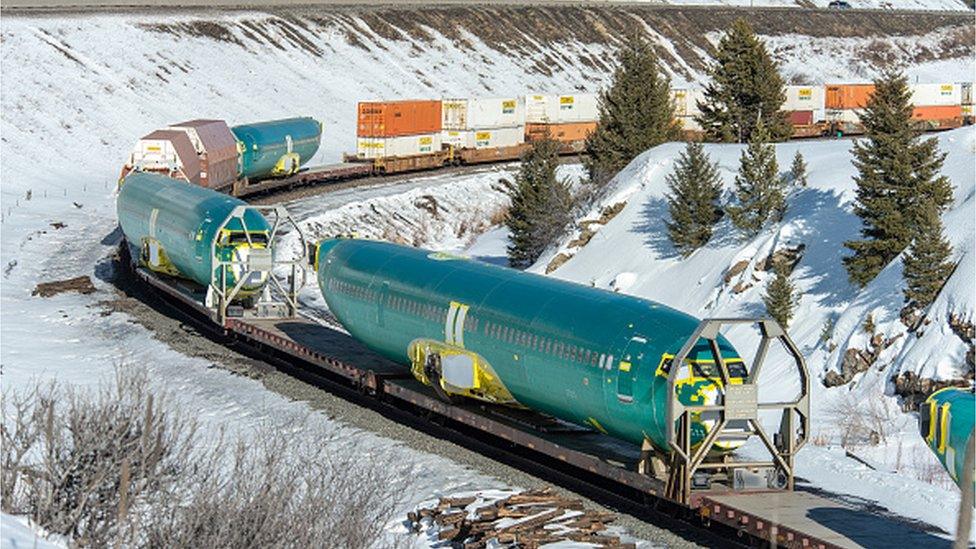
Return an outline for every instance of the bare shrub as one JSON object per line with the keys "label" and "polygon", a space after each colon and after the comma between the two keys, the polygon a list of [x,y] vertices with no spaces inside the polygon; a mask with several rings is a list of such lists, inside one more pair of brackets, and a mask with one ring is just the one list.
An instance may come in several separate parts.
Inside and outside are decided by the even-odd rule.
{"label": "bare shrub", "polygon": [[851,448],[867,444],[877,445],[888,442],[890,427],[894,421],[897,409],[884,395],[877,395],[866,399],[849,392],[842,397],[835,401],[826,411],[825,416],[830,426],[839,434],[841,446],[845,448]]}
{"label": "bare shrub", "polygon": [[37,403],[39,389],[34,386],[31,390],[16,394],[5,393],[0,404],[0,508],[3,512],[21,514],[26,513],[26,509],[22,478],[30,452],[37,446],[41,433],[41,427],[44,423],[43,418],[35,415],[44,410]]}
{"label": "bare shrub", "polygon": [[270,546],[363,548],[374,544],[382,533],[384,524],[395,513],[400,485],[393,464],[361,462],[359,453],[346,451],[339,455],[327,452],[333,445],[318,440],[305,444],[277,429],[260,430],[251,442],[240,441],[232,447],[227,464],[212,459],[186,479],[188,494],[171,494],[148,511],[170,517],[166,521],[150,520],[144,531],[146,544],[153,547],[264,547]]}
{"label": "bare shrub", "polygon": [[117,367],[115,381],[91,392],[40,384],[15,394],[5,394],[2,403],[2,507],[5,512],[25,514],[47,531],[69,537],[74,546],[183,547],[365,547],[375,544],[399,502],[402,485],[396,463],[364,459],[371,451],[357,452],[346,443],[341,454],[329,453],[337,445],[289,424],[290,429],[264,428],[229,444],[222,431],[211,437],[200,436],[196,422],[179,415],[167,396],[152,392],[144,369]]}
{"label": "bare shrub", "polygon": [[26,512],[32,520],[51,532],[68,536],[81,546],[106,544],[114,537],[128,506],[137,501],[146,493],[163,489],[175,482],[187,464],[186,457],[195,434],[195,425],[165,410],[165,400],[149,391],[145,370],[118,367],[114,385],[104,386],[92,393],[62,388],[54,384],[30,389],[26,394],[13,398],[14,420],[8,427],[5,397],[3,444],[13,446],[15,468],[7,479],[11,507]]}

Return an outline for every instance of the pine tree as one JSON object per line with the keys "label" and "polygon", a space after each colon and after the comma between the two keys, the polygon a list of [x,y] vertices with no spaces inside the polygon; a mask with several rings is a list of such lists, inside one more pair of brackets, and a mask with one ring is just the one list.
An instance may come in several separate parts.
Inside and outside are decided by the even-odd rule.
{"label": "pine tree", "polygon": [[712,163],[701,143],[689,142],[677,160],[675,170],[665,178],[669,188],[667,200],[669,206],[670,220],[667,224],[668,234],[676,249],[685,257],[708,242],[711,237],[714,225],[721,219],[723,212],[719,204],[722,188],[717,163]]}
{"label": "pine tree", "polygon": [[891,261],[901,253],[919,232],[919,215],[925,204],[931,204],[939,214],[952,202],[952,188],[948,178],[939,174],[946,155],[940,152],[935,138],[922,140],[912,126],[911,94],[904,74],[888,72],[875,82],[875,90],[860,117],[867,139],[858,140],[853,147],[853,162],[858,171],[855,180],[857,187],[854,211],[862,220],[861,239],[844,243],[854,253],[843,260],[851,281],[860,286],[866,285]]}
{"label": "pine tree", "polygon": [[763,297],[763,301],[768,314],[776,320],[782,326],[786,328],[793,317],[799,301],[795,286],[790,277],[789,267],[787,261],[777,261],[774,265],[775,277],[769,284]]}
{"label": "pine tree", "polygon": [[599,122],[597,129],[587,138],[586,147],[588,158],[585,162],[592,182],[598,185],[604,184],[642,152],[664,142],[676,139],[679,134],[679,128],[675,121],[673,104],[670,95],[670,79],[661,73],[656,55],[651,47],[641,35],[634,33],[617,53],[617,64],[610,87],[600,93]]}
{"label": "pine tree", "polygon": [[955,268],[950,260],[952,249],[944,234],[940,216],[936,207],[930,204],[924,208],[924,213],[919,216],[918,231],[903,258],[903,275],[907,285],[903,291],[907,306],[918,309],[924,309],[933,302],[944,284]]}
{"label": "pine tree", "polygon": [[786,202],[783,179],[779,175],[774,145],[767,142],[768,136],[764,125],[758,124],[746,150],[742,152],[739,171],[735,179],[735,190],[737,205],[728,207],[728,212],[734,225],[748,236],[753,236],[762,230],[763,226],[770,221],[777,222],[781,220],[786,208]]}
{"label": "pine tree", "polygon": [[791,167],[791,176],[792,174],[794,184],[804,187],[808,186],[807,175],[807,165],[804,158],[798,150],[795,154]]}
{"label": "pine tree", "polygon": [[777,65],[751,27],[745,20],[740,18],[735,21],[720,41],[715,58],[715,63],[710,70],[711,81],[705,88],[705,102],[699,104],[701,113],[698,119],[709,139],[727,142],[748,142],[760,119],[769,132],[770,138],[776,141],[784,140],[792,136],[792,129],[785,113],[780,110],[786,98],[783,80],[779,74]]}
{"label": "pine tree", "polygon": [[513,267],[522,268],[530,266],[562,233],[571,220],[573,200],[568,184],[556,177],[559,144],[548,135],[537,141],[523,159],[514,183],[508,185],[508,191],[511,198],[511,206],[506,216],[505,222],[511,233],[508,250],[509,262]]}

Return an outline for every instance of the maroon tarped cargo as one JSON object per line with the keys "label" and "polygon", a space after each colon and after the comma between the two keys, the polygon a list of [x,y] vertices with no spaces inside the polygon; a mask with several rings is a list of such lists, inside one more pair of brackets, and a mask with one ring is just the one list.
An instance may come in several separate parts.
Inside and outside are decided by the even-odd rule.
{"label": "maroon tarped cargo", "polygon": [[237,142],[226,123],[221,120],[196,119],[172,125],[170,129],[185,132],[193,143],[201,159],[201,184],[206,187],[218,189],[231,186],[237,177],[238,167],[238,159]]}

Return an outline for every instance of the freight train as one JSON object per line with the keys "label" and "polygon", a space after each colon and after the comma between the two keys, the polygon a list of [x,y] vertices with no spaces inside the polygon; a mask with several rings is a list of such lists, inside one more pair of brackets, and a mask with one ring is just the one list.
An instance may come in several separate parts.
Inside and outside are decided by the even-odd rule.
{"label": "freight train", "polygon": [[[648,441],[659,452],[668,453],[670,374],[673,359],[700,323],[695,318],[655,302],[445,254],[375,241],[333,238],[319,243],[315,257],[318,284],[330,310],[351,335],[384,357],[411,367],[412,374],[448,401],[463,397],[499,404],[522,406],[641,445]],[[722,384],[742,385],[748,377],[742,358],[725,338],[718,334],[714,349],[702,338],[685,355],[686,372],[675,386],[676,397],[685,405],[715,405]],[[730,451],[744,443],[750,432],[745,421],[731,421],[712,447],[712,454]],[[690,426],[691,446],[698,446],[716,425],[717,415],[696,413]]]}
{"label": "freight train", "polygon": [[[531,147],[532,143],[548,135],[560,144],[560,154],[583,153],[587,136],[595,130],[600,114],[597,94],[574,93],[570,94],[537,94],[488,98],[456,98],[359,102],[357,110],[356,153],[344,155],[342,164],[305,167],[320,145],[322,126],[312,118],[296,118],[229,127],[221,120],[190,120],[147,134],[135,145],[122,171],[122,178],[135,169],[160,173],[237,196],[242,196],[305,184],[436,169],[452,166],[519,160]],[[793,127],[794,138],[851,135],[864,133],[858,118],[873,90],[872,84],[832,84],[816,86],[786,86],[784,108]],[[972,83],[912,84],[913,118],[920,130],[943,130],[974,122]],[[700,88],[674,88],[671,92],[677,122],[685,139],[701,139],[704,133],[696,120],[704,93]]]}
{"label": "freight train", "polygon": [[[948,472],[955,483],[962,488],[966,469],[966,453],[973,453],[976,417],[976,397],[971,390],[949,387],[933,393],[921,406],[919,412],[919,426],[921,434],[928,446]],[[970,471],[970,482],[972,482],[973,457],[970,457],[969,467]],[[976,483],[968,487],[976,490]]]}
{"label": "freight train", "polygon": [[[852,135],[859,135],[865,131],[859,117],[874,91],[874,84],[827,84],[823,85],[785,85],[785,100],[782,108],[793,126],[793,138]],[[974,122],[973,109],[973,83],[926,83],[909,85],[913,107],[912,119],[920,131],[930,131],[950,129]],[[704,132],[695,118],[701,114],[698,105],[706,99],[702,88],[676,88],[671,91],[678,121],[681,125],[686,138],[700,138]]]}
{"label": "freight train", "polygon": [[[212,288],[230,301],[251,300],[268,285],[269,273],[249,270],[247,266],[261,261],[273,263],[272,227],[263,215],[238,199],[205,187],[190,184],[157,174],[137,171],[129,174],[121,182],[116,202],[119,225],[126,240],[133,249],[130,253],[143,266],[155,272],[192,281],[204,288]],[[208,294],[207,301],[221,297]]]}
{"label": "freight train", "polygon": [[120,181],[133,171],[155,172],[205,187],[237,195],[236,190],[254,181],[292,176],[313,157],[321,142],[322,125],[312,118],[301,117],[228,127],[224,121],[199,119],[178,123],[163,129],[154,131],[138,140],[121,171]]}

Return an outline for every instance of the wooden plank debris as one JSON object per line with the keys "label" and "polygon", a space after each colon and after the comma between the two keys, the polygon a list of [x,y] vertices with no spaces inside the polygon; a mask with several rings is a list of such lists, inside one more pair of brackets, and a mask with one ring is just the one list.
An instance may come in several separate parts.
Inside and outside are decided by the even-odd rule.
{"label": "wooden plank debris", "polygon": [[434,526],[437,540],[450,541],[452,547],[467,549],[483,549],[491,542],[496,546],[525,549],[533,549],[549,543],[571,541],[591,544],[595,546],[617,549],[633,548],[634,544],[621,541],[619,537],[606,532],[607,526],[616,519],[614,513],[584,509],[582,500],[564,497],[548,487],[514,494],[492,501],[474,496],[440,498],[436,506],[420,508],[406,515],[414,531],[419,531],[428,526]]}

